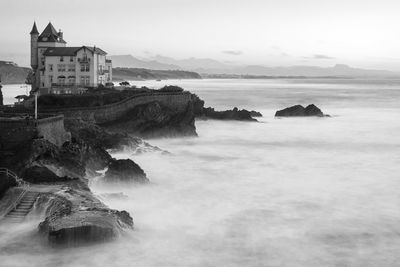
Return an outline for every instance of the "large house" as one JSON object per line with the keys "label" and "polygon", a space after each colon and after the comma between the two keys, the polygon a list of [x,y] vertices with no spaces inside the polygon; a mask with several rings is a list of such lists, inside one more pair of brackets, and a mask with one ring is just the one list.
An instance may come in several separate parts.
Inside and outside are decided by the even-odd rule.
{"label": "large house", "polygon": [[98,47],[83,46],[75,47],[67,47],[61,30],[57,32],[50,22],[40,35],[35,22],[30,33],[31,39],[31,66],[33,71],[32,84],[32,91],[40,92],[38,94],[78,94],[83,92],[89,87],[95,87],[101,84],[105,84],[112,81],[112,61],[106,58],[107,53]]}

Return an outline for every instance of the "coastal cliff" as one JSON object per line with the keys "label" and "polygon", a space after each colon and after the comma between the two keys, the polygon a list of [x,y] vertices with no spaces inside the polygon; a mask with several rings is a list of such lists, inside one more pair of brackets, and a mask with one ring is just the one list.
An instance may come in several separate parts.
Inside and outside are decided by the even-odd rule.
{"label": "coastal cliff", "polygon": [[[145,172],[135,163],[131,160],[116,160],[105,150],[112,148],[116,149],[128,144],[133,147],[142,144],[142,140],[122,134],[112,134],[96,125],[78,120],[67,120],[64,127],[71,133],[71,141],[67,141],[60,147],[44,139],[34,139],[25,142],[4,153],[0,153],[0,166],[7,167],[32,184],[27,190],[40,192],[35,204],[35,209],[43,211],[41,217],[45,219],[39,225],[39,231],[49,242],[67,245],[75,245],[80,243],[111,240],[123,232],[133,227],[133,220],[127,212],[114,210],[109,208],[93,195],[88,186],[88,181],[87,177],[99,170],[109,168],[104,182],[111,183],[121,183],[120,177],[125,177],[124,183],[136,183],[140,184],[148,182]],[[10,202],[16,195],[13,188],[17,182],[10,179],[1,184],[2,193],[6,192],[1,202]]]}
{"label": "coastal cliff", "polygon": [[[145,171],[131,159],[114,159],[107,150],[119,150],[126,146],[134,149],[146,151],[160,151],[160,149],[152,146],[135,136],[150,138],[159,137],[196,136],[195,118],[255,121],[252,117],[262,115],[252,111],[235,109],[224,111],[216,111],[212,108],[204,108],[204,102],[199,97],[176,86],[167,86],[158,90],[151,90],[147,88],[133,88],[126,91],[109,91],[95,92],[84,97],[74,96],[46,96],[41,99],[42,111],[58,114],[45,120],[52,125],[45,127],[38,122],[33,125],[34,134],[25,134],[11,146],[2,146],[9,150],[5,153],[0,151],[0,166],[8,168],[15,172],[23,179],[31,184],[30,191],[38,190],[39,196],[35,203],[35,210],[40,211],[42,220],[39,226],[39,231],[49,242],[66,245],[74,245],[87,242],[107,241],[116,237],[125,231],[133,228],[133,220],[127,212],[110,209],[92,194],[88,186],[88,177],[99,176],[98,171],[104,171],[104,175],[99,179],[101,183],[129,186],[149,183]],[[5,192],[2,203],[10,203],[17,194],[16,181],[11,179],[2,184],[0,194]],[[21,128],[14,123],[9,129]],[[68,138],[63,139],[58,138],[68,134]],[[110,94],[113,98],[107,98],[104,94]],[[69,108],[70,103],[77,105]],[[18,120],[25,124],[27,120]]]}

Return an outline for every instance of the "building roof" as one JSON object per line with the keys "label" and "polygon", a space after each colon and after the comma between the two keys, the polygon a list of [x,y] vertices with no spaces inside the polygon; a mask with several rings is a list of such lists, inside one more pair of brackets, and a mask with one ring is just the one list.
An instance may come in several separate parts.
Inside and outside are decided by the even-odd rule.
{"label": "building roof", "polygon": [[40,35],[38,39],[39,42],[57,42],[66,43],[55,29],[51,23],[50,21],[49,23],[44,30]]}
{"label": "building roof", "polygon": [[93,53],[102,55],[106,55],[107,53],[103,50],[99,48],[95,47],[82,46],[80,47],[55,47],[47,48],[43,55],[46,56],[76,56],[77,52],[82,49],[86,49]]}
{"label": "building roof", "polygon": [[37,29],[36,22],[34,22],[32,29],[30,33],[31,34],[39,34],[38,30]]}
{"label": "building roof", "polygon": [[77,51],[81,49],[81,47],[50,47],[49,49],[48,47],[44,53],[45,56],[72,56],[76,55]]}

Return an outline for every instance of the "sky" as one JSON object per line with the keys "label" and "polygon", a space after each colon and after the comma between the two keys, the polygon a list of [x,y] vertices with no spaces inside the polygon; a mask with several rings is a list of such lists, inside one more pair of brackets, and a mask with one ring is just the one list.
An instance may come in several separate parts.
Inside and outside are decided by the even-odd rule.
{"label": "sky", "polygon": [[93,45],[100,47],[111,55],[129,54],[141,58],[149,58],[159,55],[181,59],[193,57],[198,58],[210,58],[233,64],[276,66],[302,65],[331,66],[338,64],[346,64],[357,67],[400,71],[400,0],[111,0],[0,0],[1,7],[0,24],[0,60],[13,60],[22,65],[29,65],[29,33],[35,20],[40,33],[50,20],[56,29],[62,29],[65,39],[70,46]]}

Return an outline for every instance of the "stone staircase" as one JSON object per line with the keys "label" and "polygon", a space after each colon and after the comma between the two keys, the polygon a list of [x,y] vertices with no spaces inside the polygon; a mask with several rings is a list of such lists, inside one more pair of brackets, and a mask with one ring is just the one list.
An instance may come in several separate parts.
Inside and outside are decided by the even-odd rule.
{"label": "stone staircase", "polygon": [[6,221],[13,222],[20,222],[24,220],[26,216],[31,210],[39,194],[38,192],[26,191],[20,199],[18,203],[16,203],[15,208],[11,210],[6,214],[4,218]]}

